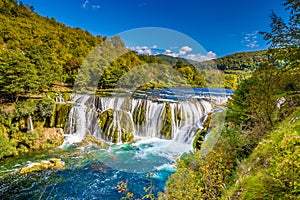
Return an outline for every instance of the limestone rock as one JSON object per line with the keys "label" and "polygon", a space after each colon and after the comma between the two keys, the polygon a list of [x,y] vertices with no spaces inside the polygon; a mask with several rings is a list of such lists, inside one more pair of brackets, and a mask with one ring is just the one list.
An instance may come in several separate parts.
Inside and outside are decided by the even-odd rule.
{"label": "limestone rock", "polygon": [[59,146],[63,143],[64,139],[64,134],[63,129],[59,128],[43,128],[39,130],[35,130],[38,132],[39,137],[34,141],[34,145],[30,148],[35,149],[42,149],[53,148]]}
{"label": "limestone rock", "polygon": [[90,145],[98,148],[103,149],[106,147],[106,143],[101,141],[101,140],[94,136],[92,136],[89,132],[85,137],[83,141],[79,143],[76,144],[79,146],[86,146]]}
{"label": "limestone rock", "polygon": [[46,170],[64,169],[65,167],[65,163],[60,159],[56,158],[52,158],[48,160],[44,160],[40,162],[31,163],[25,166],[21,169],[19,173],[21,174],[25,174],[28,173],[41,171]]}

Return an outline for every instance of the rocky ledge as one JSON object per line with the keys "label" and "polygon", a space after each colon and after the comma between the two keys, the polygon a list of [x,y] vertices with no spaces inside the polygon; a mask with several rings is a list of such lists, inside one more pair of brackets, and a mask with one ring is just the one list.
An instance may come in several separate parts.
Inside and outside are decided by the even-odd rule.
{"label": "rocky ledge", "polygon": [[65,162],[64,162],[60,159],[56,158],[52,158],[48,160],[42,160],[41,162],[37,162],[31,163],[27,165],[22,168],[21,169],[19,173],[21,174],[25,174],[28,173],[41,171],[46,170],[51,170],[64,169],[65,167]]}

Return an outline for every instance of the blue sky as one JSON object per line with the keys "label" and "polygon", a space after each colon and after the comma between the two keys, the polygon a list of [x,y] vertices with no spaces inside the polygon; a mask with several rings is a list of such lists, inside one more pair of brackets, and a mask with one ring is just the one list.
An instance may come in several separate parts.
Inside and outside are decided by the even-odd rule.
{"label": "blue sky", "polygon": [[[269,31],[269,27],[270,21],[269,16],[272,10],[281,16],[287,17],[287,12],[285,11],[281,0],[62,0],[23,0],[23,4],[29,4],[34,6],[36,12],[44,16],[52,17],[65,24],[74,27],[78,27],[88,31],[95,35],[107,36],[109,37],[128,30],[144,27],[159,27],[173,30],[186,35],[198,43],[208,52],[213,56],[218,57],[237,52],[258,50],[267,48],[267,44],[262,38],[258,31]],[[153,41],[153,43],[147,41],[138,44],[145,47],[148,46],[167,49],[173,47],[163,47]],[[177,54],[184,46],[187,51],[189,44],[180,44],[183,46],[178,47]]]}

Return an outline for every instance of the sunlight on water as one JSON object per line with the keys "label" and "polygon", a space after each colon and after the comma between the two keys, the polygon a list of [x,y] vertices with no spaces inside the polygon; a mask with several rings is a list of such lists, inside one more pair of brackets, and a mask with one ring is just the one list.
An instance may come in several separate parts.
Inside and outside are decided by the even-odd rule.
{"label": "sunlight on water", "polygon": [[[57,150],[56,154],[60,155],[60,158],[65,161],[67,165],[67,169],[63,171],[49,171],[35,173],[24,175],[20,175],[13,173],[0,180],[0,191],[5,199],[36,199],[42,197],[42,199],[94,199],[119,199],[122,195],[118,193],[116,188],[120,180],[129,180],[128,184],[129,190],[140,196],[144,194],[143,187],[149,185],[149,180],[145,179],[148,172],[158,171],[153,178],[156,193],[163,190],[167,178],[176,170],[174,166],[175,162],[174,158],[178,155],[163,150],[169,145],[170,141],[149,138],[149,139],[138,140],[136,143],[128,144],[120,144],[112,145],[107,149],[85,148],[77,148],[68,146],[69,150]],[[41,158],[45,159],[53,156],[53,152],[49,152],[42,155],[31,155],[30,161],[33,162]],[[20,169],[20,165],[11,166],[16,172]],[[7,163],[12,162],[18,162],[11,160],[6,161]],[[1,167],[1,173],[5,171]]]}

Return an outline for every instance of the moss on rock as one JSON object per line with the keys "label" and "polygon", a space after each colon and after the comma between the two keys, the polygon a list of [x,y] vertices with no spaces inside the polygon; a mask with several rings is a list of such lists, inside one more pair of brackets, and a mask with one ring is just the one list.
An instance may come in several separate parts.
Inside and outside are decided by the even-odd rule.
{"label": "moss on rock", "polygon": [[[132,142],[134,141],[134,137],[133,132],[134,131],[132,121],[128,113],[121,111],[117,111],[115,112],[111,109],[109,109],[100,114],[98,121],[101,131],[102,138],[103,138],[108,141],[110,141],[114,143],[123,142]],[[114,118],[118,118],[117,122],[113,124]]]}
{"label": "moss on rock", "polygon": [[33,146],[30,148],[34,149],[39,150],[37,149],[42,149],[53,148],[62,145],[62,144],[64,140],[64,133],[62,128],[42,128],[38,130],[35,131],[38,133],[38,137],[34,142]]}
{"label": "moss on rock", "polygon": [[146,105],[146,100],[142,100],[142,103],[135,107],[133,114],[133,120],[136,125],[141,125],[145,122],[146,118],[145,116],[146,112],[146,108],[147,104]]}
{"label": "moss on rock", "polygon": [[181,108],[179,108],[178,104],[177,104],[174,110],[175,120],[176,122],[180,123],[180,122],[185,120],[181,113]]}
{"label": "moss on rock", "polygon": [[125,112],[119,111],[120,121],[120,128],[118,129],[121,133],[121,138],[122,142],[134,142],[134,137],[133,133],[134,129],[132,122],[132,121],[129,114]]}
{"label": "moss on rock", "polygon": [[134,142],[134,137],[133,133],[130,133],[126,132],[123,128],[122,130],[122,142]]}
{"label": "moss on rock", "polygon": [[196,149],[201,149],[201,147],[207,133],[207,131],[203,129],[200,129],[196,132],[195,137],[193,144],[193,148]]}
{"label": "moss on rock", "polygon": [[62,129],[60,128],[39,128],[35,130],[27,133],[19,131],[11,135],[11,140],[10,138],[9,144],[14,148],[11,148],[11,153],[8,154],[10,155],[18,155],[24,153],[26,153],[32,150],[36,150],[53,148],[59,146],[63,143],[64,139],[64,134]]}
{"label": "moss on rock", "polygon": [[22,167],[19,173],[21,174],[25,174],[28,173],[41,171],[46,170],[53,170],[64,169],[65,167],[65,163],[60,159],[56,158],[52,158],[48,160],[44,160],[38,163],[30,163],[29,165]]}
{"label": "moss on rock", "polygon": [[50,122],[50,127],[63,128],[65,127],[67,122],[68,114],[72,107],[72,104],[66,104],[56,103],[53,109],[53,111]]}
{"label": "moss on rock", "polygon": [[160,131],[160,134],[162,138],[167,139],[171,139],[172,137],[172,122],[171,111],[170,104],[168,101],[165,105],[165,107],[162,115],[162,119],[163,125]]}
{"label": "moss on rock", "polygon": [[[53,148],[61,145],[64,139],[63,128],[65,127],[67,120],[69,111],[73,104],[61,104],[55,103],[53,99],[47,98],[42,99],[30,99],[19,101],[18,103],[1,105],[0,110],[0,158],[18,155],[24,153],[34,150]],[[28,126],[27,121],[29,117],[32,119],[34,130],[28,131]]]}
{"label": "moss on rock", "polygon": [[86,146],[91,145],[102,149],[106,147],[106,143],[101,141],[101,140],[94,136],[93,136],[89,133],[87,134],[86,135],[82,142],[76,144],[76,145],[81,146]]}
{"label": "moss on rock", "polygon": [[212,117],[210,112],[207,116],[207,117],[203,123],[203,129],[200,129],[196,132],[194,141],[193,142],[193,148],[196,149],[200,150],[203,142],[204,142],[205,137],[208,133],[210,127],[211,119]]}
{"label": "moss on rock", "polygon": [[8,134],[7,133],[6,129],[4,125],[0,125],[0,160],[3,156],[4,157],[10,156],[15,154],[16,150],[17,149],[13,146],[14,145],[10,143]]}
{"label": "moss on rock", "polygon": [[110,139],[112,135],[111,134],[109,130],[110,127],[113,120],[113,110],[111,109],[109,109],[100,114],[98,121],[99,126],[100,126],[102,137],[103,138],[109,141],[109,137]]}

